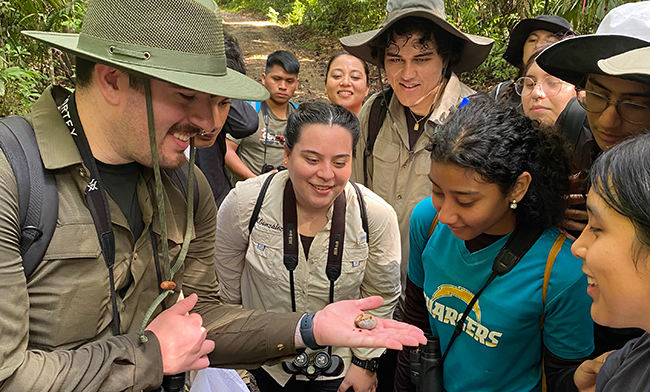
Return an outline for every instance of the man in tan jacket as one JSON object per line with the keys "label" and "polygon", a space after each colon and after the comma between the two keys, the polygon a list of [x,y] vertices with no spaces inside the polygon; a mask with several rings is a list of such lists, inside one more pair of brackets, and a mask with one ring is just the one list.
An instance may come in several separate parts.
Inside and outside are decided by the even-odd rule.
{"label": "man in tan jacket", "polygon": [[[391,93],[381,92],[374,95],[365,103],[359,115],[362,134],[356,150],[357,159],[354,163],[353,180],[361,182],[387,201],[396,211],[400,227],[402,251],[401,275],[403,292],[406,287],[407,269],[409,253],[409,225],[411,212],[417,203],[431,194],[431,186],[428,177],[431,163],[430,154],[426,148],[437,125],[442,123],[461,103],[463,98],[475,92],[460,82],[456,74],[476,68],[487,58],[493,43],[491,39],[463,33],[446,21],[443,0],[387,0],[387,16],[378,29],[346,37],[340,39],[342,46],[352,54],[385,70]],[[370,117],[378,114],[371,111],[374,100],[387,98],[387,109],[385,118],[379,119],[381,124],[373,149],[368,147]]]}

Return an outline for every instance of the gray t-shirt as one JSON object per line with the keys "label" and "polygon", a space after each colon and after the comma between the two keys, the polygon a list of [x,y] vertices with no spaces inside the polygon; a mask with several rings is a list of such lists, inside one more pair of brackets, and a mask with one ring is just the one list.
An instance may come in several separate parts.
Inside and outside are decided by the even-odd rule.
{"label": "gray t-shirt", "polygon": [[640,338],[630,341],[622,348],[616,351],[609,356],[600,370],[597,377],[596,388],[596,392],[639,392],[650,391],[650,335],[646,332]]}
{"label": "gray t-shirt", "polygon": [[[269,109],[269,118],[268,131],[266,128],[261,110],[258,112],[259,124],[257,131],[248,137],[241,139],[235,139],[228,135],[228,139],[239,144],[237,154],[244,164],[256,175],[260,175],[262,167],[265,163],[276,167],[282,165],[284,156],[284,145],[285,129],[287,120],[280,119]],[[293,104],[289,103],[287,109],[287,117],[296,110]],[[233,174],[233,183],[240,180],[237,176]],[[266,158],[265,160],[264,147],[266,142]]]}

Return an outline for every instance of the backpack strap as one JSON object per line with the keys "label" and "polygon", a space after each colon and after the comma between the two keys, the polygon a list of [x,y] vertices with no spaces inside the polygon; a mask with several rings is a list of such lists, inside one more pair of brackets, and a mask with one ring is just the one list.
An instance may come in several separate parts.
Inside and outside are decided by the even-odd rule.
{"label": "backpack strap", "polygon": [[389,104],[393,95],[393,90],[390,86],[387,90],[381,92],[381,96],[377,97],[372,103],[368,120],[368,132],[366,146],[363,156],[363,163],[364,185],[368,186],[367,160],[373,155],[374,145],[387,113]]}
{"label": "backpack strap", "polygon": [[439,221],[438,213],[437,213],[434,218],[430,227],[430,229],[428,235],[427,240],[430,239],[430,238],[435,230],[435,228],[437,225]]}
{"label": "backpack strap", "polygon": [[[552,269],[557,256],[562,247],[563,244],[567,238],[565,234],[561,233],[556,239],[550,251],[548,256],[544,274],[542,292],[543,306],[546,302],[546,297]],[[541,327],[543,330],[544,324],[544,316],[542,313],[541,320]]]}
{"label": "backpack strap", "polygon": [[28,279],[40,263],[48,247],[56,226],[58,215],[58,192],[55,178],[53,173],[44,167],[38,147],[34,131],[30,124],[20,116],[10,116],[0,120],[0,147],[3,151],[13,171],[17,183],[21,234],[19,246],[25,275]]}
{"label": "backpack strap", "polygon": [[508,88],[513,82],[512,80],[508,80],[510,81],[505,81],[501,82],[495,86],[495,88],[490,92],[489,96],[495,100],[496,101],[501,101],[506,92]]}
{"label": "backpack strap", "polygon": [[362,226],[366,234],[366,241],[369,245],[369,231],[368,224],[367,211],[364,198],[358,185],[354,182],[350,182],[354,188],[356,192],[359,205],[360,209],[360,214],[362,221]]}
{"label": "backpack strap", "polygon": [[576,145],[581,134],[582,133],[583,125],[587,117],[586,112],[580,105],[576,97],[573,97],[567,104],[558,119],[558,124],[560,128],[566,136],[568,141],[574,146]]}
{"label": "backpack strap", "polygon": [[[543,306],[545,306],[547,292],[551,274],[552,269],[557,256],[562,247],[562,246],[566,239],[566,234],[560,233],[556,239],[552,247],[547,258],[543,281],[542,294]],[[542,357],[542,391],[545,392],[547,391],[546,375],[544,363]],[[540,323],[541,321],[541,328],[543,331],[544,325],[544,315],[542,312]],[[543,347],[542,350],[543,353]]]}
{"label": "backpack strap", "polygon": [[264,182],[262,186],[258,195],[254,209],[250,219],[248,227],[249,231],[249,236],[252,231],[258,218],[266,193],[271,182],[273,178],[277,173],[276,172],[269,175]]}

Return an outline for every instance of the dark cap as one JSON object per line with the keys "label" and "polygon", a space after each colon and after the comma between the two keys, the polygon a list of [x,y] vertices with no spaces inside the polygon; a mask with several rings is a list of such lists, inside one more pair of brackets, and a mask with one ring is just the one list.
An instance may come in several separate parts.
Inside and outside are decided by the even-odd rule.
{"label": "dark cap", "polygon": [[524,44],[531,32],[538,30],[545,30],[557,35],[574,35],[571,24],[565,19],[559,16],[551,15],[539,15],[534,18],[528,18],[520,21],[511,32],[507,49],[502,57],[511,64],[519,68],[523,66],[522,61]]}

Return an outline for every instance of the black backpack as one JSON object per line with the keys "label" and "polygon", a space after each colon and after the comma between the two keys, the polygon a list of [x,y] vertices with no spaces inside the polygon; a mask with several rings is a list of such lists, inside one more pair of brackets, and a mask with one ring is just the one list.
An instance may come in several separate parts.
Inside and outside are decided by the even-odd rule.
{"label": "black backpack", "polygon": [[367,159],[373,155],[374,145],[387,113],[390,102],[393,95],[393,90],[391,86],[389,88],[381,92],[381,95],[374,100],[371,106],[368,121],[368,131],[365,150],[363,156],[363,163],[364,185],[368,186]]}
{"label": "black backpack", "polygon": [[[41,262],[53,235],[58,217],[58,190],[54,173],[44,167],[38,147],[34,131],[30,124],[20,116],[14,115],[0,119],[0,147],[4,153],[13,171],[17,183],[20,224],[21,229],[20,250],[25,275],[28,279]],[[188,191],[188,162],[184,166],[175,170],[165,170],[168,175],[186,198]],[[195,180],[194,207],[198,207],[198,185]]]}

